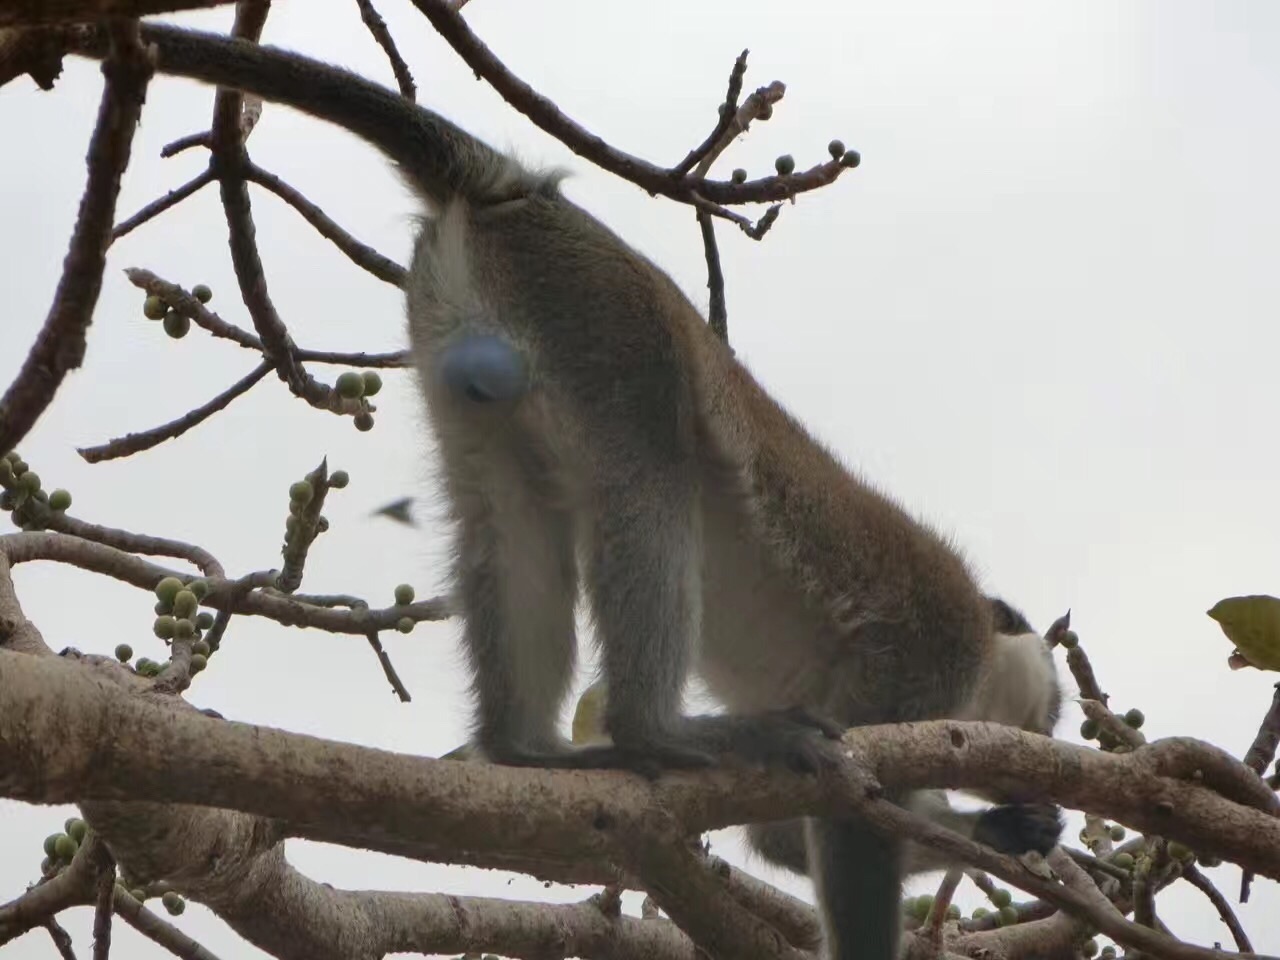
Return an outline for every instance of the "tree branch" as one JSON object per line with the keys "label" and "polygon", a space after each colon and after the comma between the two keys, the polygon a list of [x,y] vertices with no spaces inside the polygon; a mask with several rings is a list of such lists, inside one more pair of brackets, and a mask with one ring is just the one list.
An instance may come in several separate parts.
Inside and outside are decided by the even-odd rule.
{"label": "tree branch", "polygon": [[139,42],[136,21],[118,22],[111,32],[111,51],[101,68],[106,81],[87,157],[88,177],[63,269],[48,316],[18,374],[0,400],[0,454],[11,449],[23,439],[52,400],[67,373],[79,367],[83,360],[87,333],[99,295],[122,176],[128,164],[132,143],[154,64]]}

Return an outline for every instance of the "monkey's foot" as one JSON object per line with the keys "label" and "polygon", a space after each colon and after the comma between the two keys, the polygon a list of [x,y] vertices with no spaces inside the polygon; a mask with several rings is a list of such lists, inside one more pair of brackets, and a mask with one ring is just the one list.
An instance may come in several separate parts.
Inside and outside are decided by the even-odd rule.
{"label": "monkey's foot", "polygon": [[980,815],[974,830],[974,839],[1000,852],[1015,855],[1031,851],[1046,854],[1057,845],[1063,828],[1060,807],[1046,804],[1011,804],[989,808]]}
{"label": "monkey's foot", "polygon": [[732,759],[763,767],[781,767],[803,773],[815,773],[837,760],[828,740],[841,737],[844,729],[799,707],[787,710],[745,715],[712,715],[683,718],[677,730],[638,737],[629,737],[611,746],[590,747],[576,752],[563,766],[626,769],[654,779],[664,770],[704,768]]}
{"label": "monkey's foot", "polygon": [[815,773],[835,762],[836,757],[828,741],[840,739],[845,728],[799,707],[785,710],[743,715],[709,715],[682,719],[677,729],[627,736],[612,744],[577,748],[568,744],[532,747],[523,745],[486,746],[484,751],[496,764],[557,769],[609,769],[630,770],[654,780],[664,770],[705,768],[731,758],[765,767],[782,767],[802,773]]}
{"label": "monkey's foot", "polygon": [[685,721],[690,739],[708,752],[720,756],[731,756],[748,763],[766,767],[781,767],[803,773],[815,773],[836,763],[837,756],[829,741],[838,740],[845,733],[842,727],[805,709],[797,708],[755,714],[693,717]]}

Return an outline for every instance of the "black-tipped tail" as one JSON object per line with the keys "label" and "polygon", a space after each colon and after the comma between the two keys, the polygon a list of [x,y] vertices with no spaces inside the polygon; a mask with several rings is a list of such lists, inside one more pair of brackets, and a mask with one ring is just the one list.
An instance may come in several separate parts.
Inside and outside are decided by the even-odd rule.
{"label": "black-tipped tail", "polygon": [[859,820],[815,820],[808,823],[810,871],[824,918],[824,930],[827,941],[824,956],[829,960],[897,960],[900,935],[901,844],[899,840],[878,833]]}

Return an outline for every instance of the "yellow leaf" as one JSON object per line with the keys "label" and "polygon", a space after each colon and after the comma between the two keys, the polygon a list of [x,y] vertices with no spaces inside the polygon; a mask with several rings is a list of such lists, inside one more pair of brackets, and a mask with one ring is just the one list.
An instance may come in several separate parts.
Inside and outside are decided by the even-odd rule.
{"label": "yellow leaf", "polygon": [[1222,599],[1207,612],[1208,616],[1217,621],[1226,637],[1235,644],[1239,655],[1250,665],[1263,670],[1280,671],[1280,599],[1265,594]]}
{"label": "yellow leaf", "polygon": [[587,688],[578,701],[572,721],[571,737],[573,744],[586,745],[608,743],[609,738],[605,730],[604,720],[607,691],[605,682],[602,678]]}

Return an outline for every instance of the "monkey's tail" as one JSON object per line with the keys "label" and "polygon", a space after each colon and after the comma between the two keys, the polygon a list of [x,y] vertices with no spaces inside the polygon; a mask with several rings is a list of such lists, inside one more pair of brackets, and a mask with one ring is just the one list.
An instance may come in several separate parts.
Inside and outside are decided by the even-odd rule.
{"label": "monkey's tail", "polygon": [[[334,123],[368,141],[399,166],[413,186],[437,206],[458,195],[482,203],[513,199],[538,189],[546,182],[437,114],[419,106],[347,70],[269,46],[157,24],[143,24],[141,38],[156,49],[159,71],[245,91]],[[107,54],[107,40],[103,29],[85,26],[69,32],[71,52],[99,60]]]}
{"label": "monkey's tail", "polygon": [[824,918],[824,929],[827,940],[824,955],[828,960],[897,960],[900,935],[901,841],[878,833],[858,819],[843,820],[814,820],[809,822],[810,871]]}

